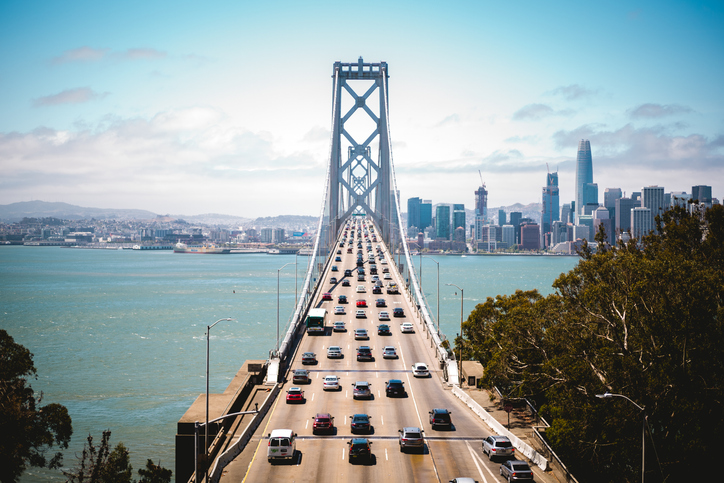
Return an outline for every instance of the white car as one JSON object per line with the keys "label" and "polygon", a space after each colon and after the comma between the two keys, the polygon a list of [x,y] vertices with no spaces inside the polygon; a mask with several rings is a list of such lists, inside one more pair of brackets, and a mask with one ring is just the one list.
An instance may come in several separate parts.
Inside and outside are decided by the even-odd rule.
{"label": "white car", "polygon": [[390,273],[386,273],[383,275],[383,279],[386,280],[391,280],[392,278]]}
{"label": "white car", "polygon": [[339,346],[330,346],[327,351],[327,357],[331,359],[332,358],[342,358],[343,354],[342,353],[342,348]]}
{"label": "white car", "polygon": [[382,258],[381,257],[380,264],[386,265],[387,263],[386,259]]}
{"label": "white car", "polygon": [[414,333],[414,327],[412,323],[406,322],[402,324],[401,325],[401,332],[404,333]]}
{"label": "white car", "polygon": [[328,375],[324,377],[323,384],[323,390],[340,390],[339,379],[337,376],[332,375]]}
{"label": "white car", "polygon": [[419,363],[412,364],[412,371],[414,376],[417,377],[429,377],[430,373],[428,368],[426,364],[417,362]]}
{"label": "white car", "polygon": [[343,315],[345,314],[345,310],[344,306],[336,306],[334,309],[334,314],[337,315]]}
{"label": "white car", "polygon": [[388,312],[386,311],[381,311],[379,314],[379,320],[390,320],[390,316]]}
{"label": "white car", "polygon": [[366,318],[366,313],[364,310],[360,309],[361,310],[357,310],[356,313],[355,317],[358,318]]}
{"label": "white car", "polygon": [[358,285],[356,289],[356,292],[359,293],[366,293],[366,290],[364,285]]}

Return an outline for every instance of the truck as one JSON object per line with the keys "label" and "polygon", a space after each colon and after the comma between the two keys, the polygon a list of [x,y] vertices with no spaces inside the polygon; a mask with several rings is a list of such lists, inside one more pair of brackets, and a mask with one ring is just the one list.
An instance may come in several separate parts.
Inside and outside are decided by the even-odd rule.
{"label": "truck", "polygon": [[325,332],[327,313],[326,309],[322,308],[314,308],[309,310],[305,323],[307,332],[308,335],[319,334],[324,334]]}

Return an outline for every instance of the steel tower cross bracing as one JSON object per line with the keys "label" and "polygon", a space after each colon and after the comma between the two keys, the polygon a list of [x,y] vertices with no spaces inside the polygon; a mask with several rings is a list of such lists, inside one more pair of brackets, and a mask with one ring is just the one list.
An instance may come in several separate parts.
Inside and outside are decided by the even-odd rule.
{"label": "steel tower cross bracing", "polygon": [[[388,69],[386,62],[364,63],[361,56],[357,63],[335,62],[333,68],[333,106],[328,207],[331,239],[335,239],[342,221],[354,213],[363,213],[372,217],[381,230],[383,239],[389,243],[391,230],[390,225],[398,220],[391,220],[391,176],[388,132],[388,106],[387,91]],[[373,154],[375,146],[377,151],[376,158]],[[371,119],[373,128],[369,129]]]}

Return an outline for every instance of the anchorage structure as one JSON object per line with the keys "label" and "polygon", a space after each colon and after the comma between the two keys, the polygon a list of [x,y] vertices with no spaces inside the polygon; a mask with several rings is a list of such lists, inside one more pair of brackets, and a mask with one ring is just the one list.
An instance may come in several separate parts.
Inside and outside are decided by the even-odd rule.
{"label": "anchorage structure", "polygon": [[390,142],[388,120],[388,93],[387,89],[388,69],[386,62],[364,63],[361,56],[357,63],[335,62],[333,66],[333,111],[327,212],[329,217],[331,239],[336,237],[342,221],[355,214],[364,214],[372,217],[380,229],[383,239],[389,244],[392,240],[390,235],[397,232],[391,228],[397,225],[390,156]]}

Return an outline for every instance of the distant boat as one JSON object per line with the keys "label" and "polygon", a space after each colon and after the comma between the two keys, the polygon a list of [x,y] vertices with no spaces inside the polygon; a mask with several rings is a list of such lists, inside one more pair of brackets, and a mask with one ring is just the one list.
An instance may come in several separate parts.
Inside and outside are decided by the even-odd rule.
{"label": "distant boat", "polygon": [[180,242],[175,245],[174,249],[174,253],[184,253],[207,254],[230,254],[231,250],[228,248],[217,247],[213,245],[189,246]]}

